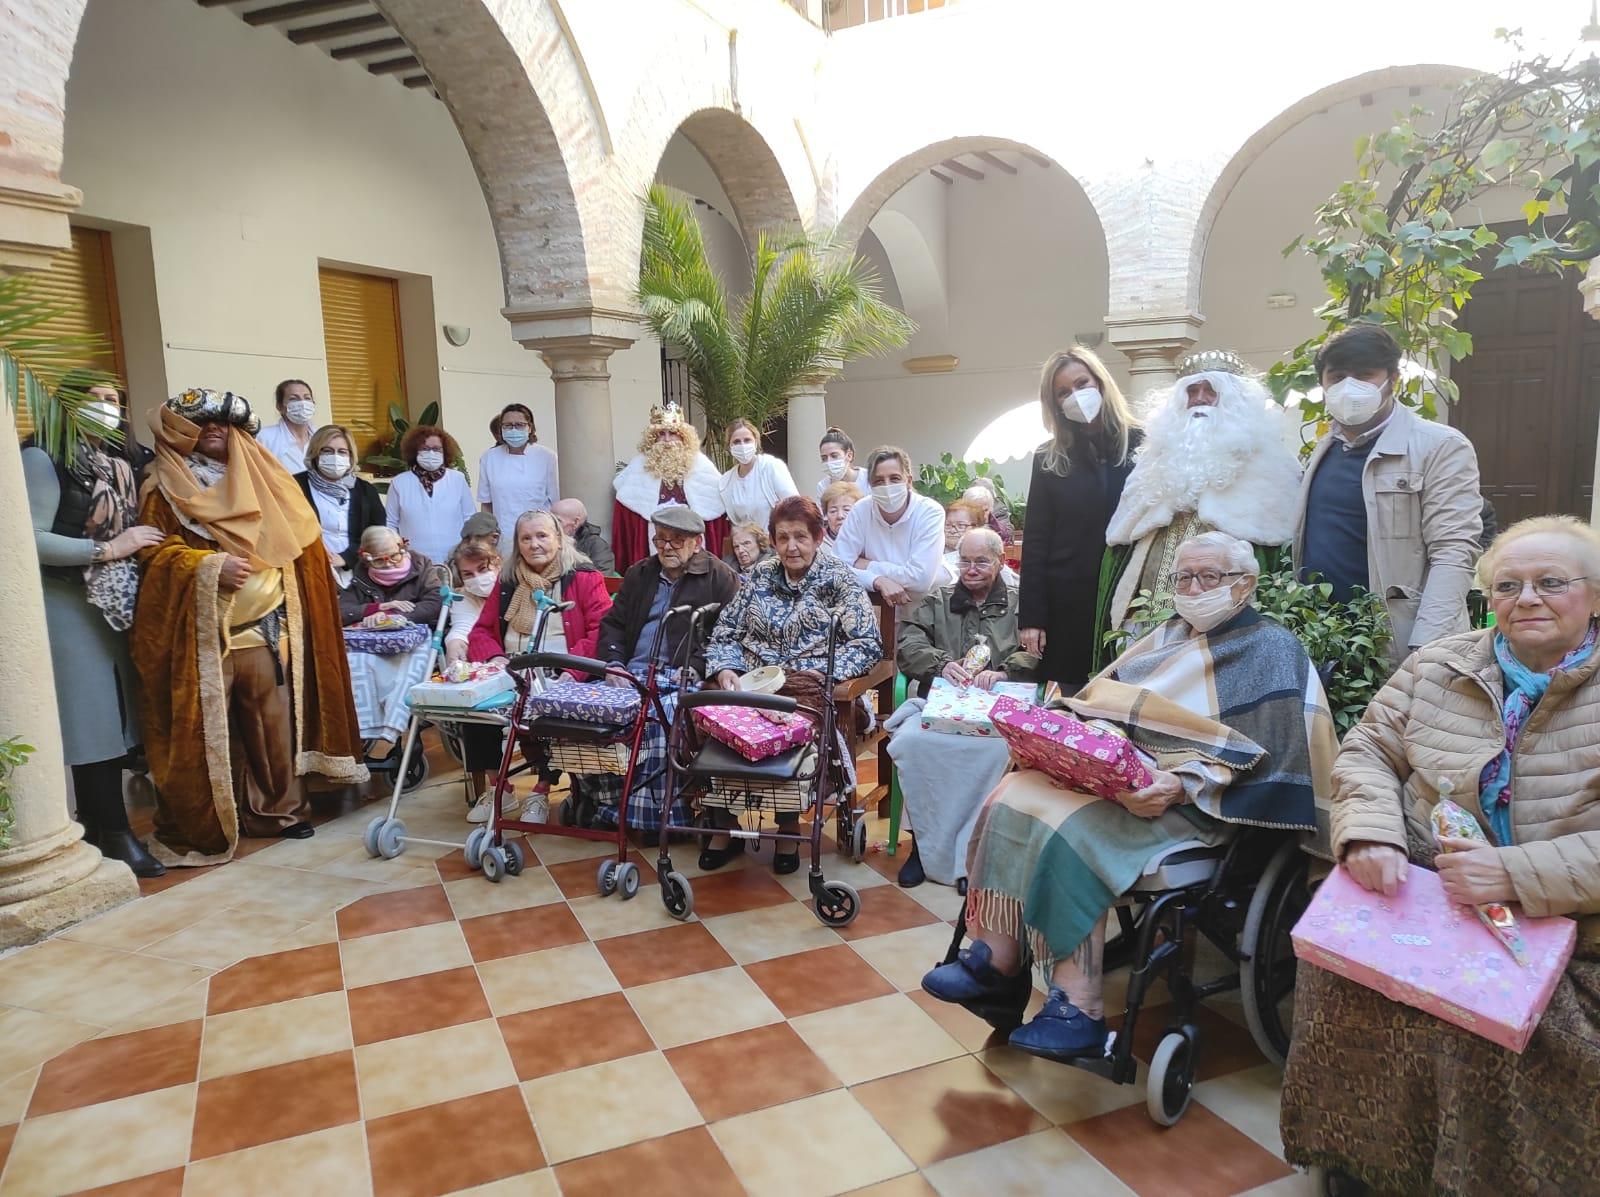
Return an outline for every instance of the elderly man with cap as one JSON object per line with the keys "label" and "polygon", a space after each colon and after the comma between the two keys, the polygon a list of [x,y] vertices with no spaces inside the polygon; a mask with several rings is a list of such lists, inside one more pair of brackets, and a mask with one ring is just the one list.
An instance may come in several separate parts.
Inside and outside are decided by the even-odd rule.
{"label": "elderly man with cap", "polygon": [[139,523],[160,529],[165,538],[137,554],[144,571],[131,636],[132,657],[146,696],[144,730],[151,775],[158,795],[152,851],[168,865],[210,865],[232,858],[239,836],[310,836],[302,777],[313,772],[342,783],[366,781],[333,577],[316,514],[278,461],[253,438],[257,424],[242,396],[193,389],[169,401],[155,414],[156,459],[143,489]]}
{"label": "elderly man with cap", "polygon": [[[698,643],[686,643],[691,625],[687,615],[667,622],[667,612],[675,607],[730,603],[739,590],[739,579],[731,568],[705,550],[705,521],[689,507],[670,505],[657,508],[651,516],[653,555],[630,567],[609,611],[601,621],[597,655],[642,679],[654,659],[663,680],[676,680],[666,672],[686,663],[698,681],[705,671],[704,645],[715,622],[715,613],[701,620]],[[660,778],[639,788],[629,806],[629,825],[646,830],[659,827],[661,789]],[[653,725],[647,731],[638,776],[650,779],[657,754],[664,761],[665,735]],[[615,807],[600,807],[598,821],[615,823]],[[673,823],[687,822],[686,811],[673,810]],[[670,694],[665,700],[669,717],[674,706]]]}
{"label": "elderly man with cap", "polygon": [[577,498],[562,498],[552,505],[551,510],[560,522],[564,533],[604,574],[613,575],[617,572],[613,553],[599,526],[589,521],[586,506]]}

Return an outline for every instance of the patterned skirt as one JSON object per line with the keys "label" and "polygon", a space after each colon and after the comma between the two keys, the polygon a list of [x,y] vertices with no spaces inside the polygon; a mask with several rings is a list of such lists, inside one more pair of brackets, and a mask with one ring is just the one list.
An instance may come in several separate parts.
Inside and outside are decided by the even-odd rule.
{"label": "patterned skirt", "polygon": [[1520,1055],[1323,970],[1303,964],[1298,974],[1294,1036],[1282,1090],[1281,1126],[1286,1158],[1295,1165],[1335,1167],[1384,1192],[1503,1196],[1512,1194],[1563,1195],[1600,1191],[1600,951],[1581,952],[1570,964],[1526,1050]]}

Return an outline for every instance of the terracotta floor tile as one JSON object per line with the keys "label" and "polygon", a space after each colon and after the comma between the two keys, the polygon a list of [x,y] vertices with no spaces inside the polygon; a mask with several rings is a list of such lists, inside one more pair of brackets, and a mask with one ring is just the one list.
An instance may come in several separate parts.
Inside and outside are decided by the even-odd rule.
{"label": "terracotta floor tile", "polygon": [[477,969],[484,993],[495,1016],[500,1017],[524,1011],[563,1004],[618,991],[618,983],[593,943],[583,942],[481,963]]}
{"label": "terracotta floor tile", "polygon": [[649,1052],[523,1083],[522,1087],[547,1156],[556,1164],[632,1144],[702,1124],[699,1112],[661,1053]]}
{"label": "terracotta floor tile", "polygon": [[906,996],[927,1014],[968,1051],[977,1052],[987,1047],[1005,1045],[1008,1037],[996,1031],[985,1021],[959,1005],[941,1001],[920,990],[906,992]]}
{"label": "terracotta floor tile", "polygon": [[442,882],[459,880],[481,874],[481,870],[470,867],[467,863],[463,852],[453,851],[433,861]]}
{"label": "terracotta floor tile", "polygon": [[554,1172],[564,1197],[612,1197],[647,1185],[652,1191],[668,1193],[694,1193],[698,1197],[740,1197],[745,1191],[705,1127],[696,1127],[560,1165]]}
{"label": "terracotta floor tile", "polygon": [[[597,877],[601,856],[548,865],[548,871],[550,876],[565,897],[570,899],[595,895],[599,893]],[[630,851],[629,858],[638,868],[640,876],[640,889],[656,885],[656,873],[651,863],[637,851]]]}
{"label": "terracotta floor tile", "polygon": [[843,1193],[913,1171],[912,1163],[849,1092],[841,1089],[722,1121],[712,1127],[713,1136],[746,1189],[755,1194],[778,1194]]}
{"label": "terracotta floor tile", "polygon": [[510,1015],[497,1020],[520,1081],[524,1081],[653,1050],[655,1045],[622,993],[612,993]]}
{"label": "terracotta floor tile", "polygon": [[308,1059],[351,1048],[352,1043],[346,994],[341,990],[209,1017],[206,1021],[200,1061],[200,1078],[207,1079]]}
{"label": "terracotta floor tile", "polygon": [[1050,1127],[1049,1123],[1003,1082],[972,1056],[964,1056],[856,1086],[852,1092],[920,1168]]}
{"label": "terracotta floor tile", "polygon": [[813,912],[798,901],[785,904],[759,908],[735,914],[717,916],[704,920],[706,928],[739,964],[744,965],[837,945],[841,940],[834,930],[818,920]]}
{"label": "terracotta floor tile", "polygon": [[628,988],[731,965],[735,962],[713,936],[700,923],[686,923],[659,929],[618,936],[600,941],[596,945],[622,987]]}
{"label": "terracotta floor tile", "polygon": [[407,977],[471,966],[473,961],[460,926],[454,919],[340,941],[340,948],[345,984],[348,988],[361,988]]}
{"label": "terracotta floor tile", "polygon": [[224,866],[215,866],[208,868],[172,868],[160,877],[139,879],[139,890],[142,897],[152,896],[172,889],[182,884],[196,879]]}
{"label": "terracotta floor tile", "polygon": [[764,857],[761,868],[748,868],[727,872],[719,872],[692,879],[696,915],[703,919],[786,903],[794,900],[770,873]]}
{"label": "terracotta floor tile", "polygon": [[1193,1102],[1181,1120],[1171,1128],[1156,1127],[1141,1104],[1065,1126],[1068,1134],[1140,1197],[1163,1197],[1173,1191],[1173,1177],[1182,1175],[1185,1197],[1229,1197],[1292,1174],[1290,1167],[1200,1104]]}
{"label": "terracotta floor tile", "polygon": [[41,1071],[27,1115],[33,1117],[193,1082],[198,1074],[202,1020],[87,1041],[50,1060]]}
{"label": "terracotta floor tile", "polygon": [[[1060,1129],[1052,1129],[1013,1139],[927,1167],[925,1174],[929,1183],[942,1195],[981,1193],[986,1197],[1036,1197],[1040,1194],[1089,1194],[1093,1197],[1131,1197],[1131,1191]],[[1168,1176],[1166,1193],[1187,1197],[1188,1190],[1181,1178]]]}
{"label": "terracotta floor tile", "polygon": [[910,1173],[905,1175],[852,1191],[849,1197],[939,1197],[938,1191],[923,1178],[920,1173]]}
{"label": "terracotta floor tile", "polygon": [[[852,948],[901,992],[917,992],[921,990],[921,981],[928,971],[944,961],[954,930],[942,921],[851,941]],[[865,896],[862,900],[870,905],[874,899]]]}
{"label": "terracotta floor tile", "polygon": [[339,910],[337,915],[340,938],[346,939],[399,930],[451,920],[453,915],[443,887],[439,885],[414,888],[362,898]]}
{"label": "terracotta floor tile", "polygon": [[6,1162],[18,1128],[16,1124],[0,1126],[0,1175],[3,1175]]}
{"label": "terracotta floor tile", "polygon": [[187,1161],[196,1106],[196,1084],[187,1084],[28,1119],[17,1130],[6,1166],[4,1193],[11,1195],[57,1195],[145,1176],[183,1166]]}
{"label": "terracotta floor tile", "polygon": [[552,905],[480,916],[463,920],[460,924],[474,961],[482,962],[582,942],[587,938],[567,903],[557,903]]}
{"label": "terracotta floor tile", "polygon": [[910,928],[934,924],[940,921],[936,916],[896,887],[878,886],[862,892],[860,913],[850,925],[836,929],[839,935],[849,942]]}
{"label": "terracotta floor tile", "polygon": [[782,1014],[739,967],[729,967],[628,989],[626,996],[656,1043],[664,1049],[782,1021]]}
{"label": "terracotta floor tile", "polygon": [[279,1140],[230,1154],[189,1163],[185,1188],[192,1197],[307,1197],[359,1195],[369,1193],[370,1171],[364,1128],[358,1121],[290,1139]]}
{"label": "terracotta floor tile", "polygon": [[444,1103],[515,1085],[517,1081],[511,1059],[497,1024],[493,1020],[485,1019],[358,1047],[355,1056],[363,1114],[370,1119]]}
{"label": "terracotta floor tile", "polygon": [[892,993],[895,988],[848,946],[841,944],[746,966],[745,970],[787,1019]]}
{"label": "terracotta floor tile", "polygon": [[307,1060],[201,1081],[195,1113],[191,1159],[201,1159],[302,1135],[359,1120],[360,1112],[353,1055],[347,1050]]}
{"label": "terracotta floor tile", "polygon": [[[1200,1082],[1267,1064],[1246,1028],[1202,1005],[1194,1010],[1194,1023],[1200,1033],[1195,1080]],[[1142,1008],[1135,1028],[1133,1052],[1139,1060],[1149,1062],[1171,1020],[1171,1005],[1147,1005]],[[1114,1029],[1121,1025],[1120,1012],[1108,1019],[1108,1025]]]}
{"label": "terracotta floor tile", "polygon": [[161,1172],[78,1192],[73,1197],[181,1197],[185,1172],[184,1168],[180,1167]]}
{"label": "terracotta floor tile", "polygon": [[469,966],[347,991],[354,1042],[358,1045],[414,1034],[489,1017],[490,1012],[475,970]]}
{"label": "terracotta floor tile", "polygon": [[708,1123],[798,1099],[839,1087],[840,1081],[785,1022],[670,1049],[665,1055]]}
{"label": "terracotta floor tile", "polygon": [[337,944],[324,944],[306,948],[248,958],[216,974],[211,980],[207,1009],[209,1014],[217,1014],[337,990],[343,985],[339,951]]}
{"label": "terracotta floor tile", "polygon": [[520,1090],[511,1087],[371,1120],[366,1127],[371,1162],[374,1197],[432,1197],[542,1168],[544,1161]]}
{"label": "terracotta floor tile", "polygon": [[965,1050],[903,994],[893,994],[799,1017],[791,1021],[794,1029],[846,1084],[853,1085],[963,1055]]}

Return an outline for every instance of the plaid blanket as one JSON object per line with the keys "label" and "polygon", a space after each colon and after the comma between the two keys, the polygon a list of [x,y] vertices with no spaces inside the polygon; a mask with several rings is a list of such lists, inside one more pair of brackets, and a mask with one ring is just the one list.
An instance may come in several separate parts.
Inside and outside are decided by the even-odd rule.
{"label": "plaid blanket", "polygon": [[[651,717],[647,722],[634,768],[634,785],[628,801],[627,823],[630,828],[646,832],[658,832],[661,826],[667,756],[667,729],[676,711],[676,694],[670,692],[662,694],[662,704],[668,725],[664,726]],[[585,779],[597,784],[595,824],[601,827],[616,827],[622,778],[612,776]],[[693,820],[686,801],[680,798],[673,803],[668,817],[672,826],[688,826]]]}

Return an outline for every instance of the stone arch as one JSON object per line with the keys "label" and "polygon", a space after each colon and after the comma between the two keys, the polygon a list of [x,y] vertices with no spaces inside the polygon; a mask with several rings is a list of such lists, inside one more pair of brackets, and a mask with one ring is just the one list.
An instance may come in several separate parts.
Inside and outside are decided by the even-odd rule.
{"label": "stone arch", "polygon": [[902,310],[922,327],[942,326],[948,318],[947,282],[921,228],[908,215],[893,211],[884,211],[852,241],[858,246],[864,237],[876,237],[893,272],[895,285],[901,300]]}
{"label": "stone arch", "polygon": [[1188,255],[1187,298],[1189,311],[1200,311],[1200,291],[1207,244],[1220,211],[1250,166],[1277,140],[1311,116],[1334,105],[1357,98],[1364,93],[1399,86],[1453,86],[1477,73],[1470,68],[1443,64],[1422,64],[1407,66],[1391,66],[1359,74],[1321,88],[1285,108],[1232,151],[1220,167],[1194,217]]}
{"label": "stone arch", "polygon": [[745,118],[723,107],[700,108],[683,119],[672,132],[679,133],[700,153],[716,177],[733,208],[734,221],[748,249],[753,247],[760,230],[801,224],[801,213],[793,190],[776,153],[761,132]]}

